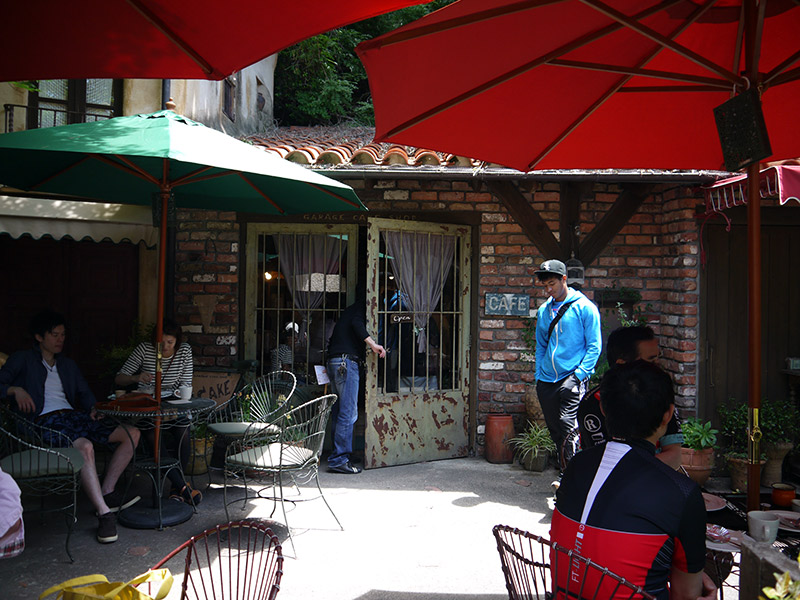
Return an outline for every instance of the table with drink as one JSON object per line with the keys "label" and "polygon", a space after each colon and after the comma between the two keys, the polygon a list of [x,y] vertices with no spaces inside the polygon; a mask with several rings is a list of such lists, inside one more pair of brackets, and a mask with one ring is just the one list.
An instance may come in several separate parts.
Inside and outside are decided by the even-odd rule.
{"label": "table with drink", "polygon": [[154,431],[154,453],[152,457],[138,457],[134,459],[133,467],[148,474],[153,486],[153,500],[151,504],[140,502],[120,512],[118,517],[120,524],[133,528],[146,529],[160,529],[187,521],[194,513],[194,507],[189,504],[174,501],[162,502],[161,493],[168,473],[175,468],[182,473],[179,457],[165,456],[161,442],[163,431],[175,427],[183,427],[188,430],[198,417],[214,408],[216,404],[214,400],[206,398],[192,398],[191,393],[192,387],[180,388],[177,396],[163,397],[159,403],[148,393],[127,393],[123,390],[116,391],[113,398],[97,405],[97,412],[119,422],[132,423],[143,432]]}
{"label": "table with drink", "polygon": [[707,558],[706,572],[710,575],[722,592],[727,578],[738,573],[738,559],[742,538],[746,536],[760,543],[767,543],[790,558],[796,559],[800,550],[800,499],[795,497],[795,486],[784,483],[776,483],[771,487],[771,491],[762,495],[759,510],[746,511],[746,496],[742,494],[703,494],[707,511],[707,525],[706,536]]}

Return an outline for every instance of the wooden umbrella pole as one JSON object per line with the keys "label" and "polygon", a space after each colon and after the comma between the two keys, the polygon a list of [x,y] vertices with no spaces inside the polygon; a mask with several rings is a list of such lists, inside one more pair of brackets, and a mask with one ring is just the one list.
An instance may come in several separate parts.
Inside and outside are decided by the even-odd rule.
{"label": "wooden umbrella pole", "polygon": [[[168,206],[170,191],[165,183],[160,191],[161,207],[161,215],[158,272],[157,316],[156,325],[156,361],[155,384],[155,400],[160,406],[161,400],[162,376],[162,350],[165,289],[166,251]],[[155,418],[154,441],[154,458],[157,465],[160,459],[160,435],[161,419],[160,415]],[[166,180],[167,164],[165,159],[164,171]]]}
{"label": "wooden umbrella pole", "polygon": [[[747,504],[748,510],[758,510],[760,503],[760,452],[759,445],[761,434],[759,420],[761,385],[761,289],[762,282],[761,261],[761,235],[759,165],[757,161],[747,166],[748,194],[747,207],[748,271],[748,449]],[[760,7],[756,0],[744,0],[743,5],[745,53],[745,70],[751,85],[758,86],[759,70],[759,54],[764,13],[764,2]]]}
{"label": "wooden umbrella pole", "polygon": [[761,432],[759,421],[761,386],[761,235],[759,173],[759,163],[748,165],[747,171],[748,176],[747,226],[748,244],[748,403],[749,408],[748,431],[748,467],[747,504],[748,510],[758,510],[760,503],[760,447]]}

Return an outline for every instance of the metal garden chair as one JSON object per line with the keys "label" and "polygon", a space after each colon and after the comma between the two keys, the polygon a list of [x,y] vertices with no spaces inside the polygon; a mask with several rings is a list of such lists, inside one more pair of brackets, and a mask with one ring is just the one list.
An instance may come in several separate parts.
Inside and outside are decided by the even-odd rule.
{"label": "metal garden chair", "polygon": [[[160,569],[177,556],[183,556],[184,560],[180,599],[199,599],[274,600],[280,588],[283,560],[282,549],[278,539],[264,521],[249,520],[221,524],[189,539],[160,560],[152,569]],[[179,578],[179,568],[176,564],[172,569],[177,582]]]}
{"label": "metal garden chair", "polygon": [[209,431],[215,435],[223,436],[231,441],[241,438],[249,429],[254,430],[261,428],[277,433],[277,429],[270,423],[276,419],[276,412],[281,410],[291,398],[296,388],[296,377],[290,371],[273,371],[244,387],[208,415],[207,426]]}
{"label": "metal garden chair", "polygon": [[[264,498],[273,500],[273,510],[270,516],[275,513],[275,503],[280,502],[293,550],[296,552],[286,514],[285,503],[322,498],[342,531],[342,526],[323,494],[318,478],[320,459],[326,428],[333,404],[338,397],[334,394],[329,394],[306,402],[279,415],[274,424],[279,432],[277,438],[272,431],[259,427],[252,427],[244,436],[229,447],[225,462],[224,501],[227,518],[229,504],[241,501],[243,509],[248,499]],[[300,495],[299,483],[314,481],[319,494],[310,498],[285,498],[283,478],[287,474]],[[228,501],[229,478],[233,476],[240,477],[245,487],[244,499]],[[252,496],[249,490],[251,480],[259,487]],[[271,495],[264,495],[267,489],[271,490]]]}
{"label": "metal garden chair", "polygon": [[23,492],[23,499],[27,494],[39,498],[39,511],[43,513],[60,511],[65,513],[67,525],[66,550],[71,562],[75,562],[68,545],[76,519],[77,494],[80,484],[80,471],[85,462],[79,450],[73,447],[70,439],[60,432],[40,426],[7,410],[0,412],[0,468],[13,477]]}
{"label": "metal garden chair", "polygon": [[[496,525],[493,529],[510,600],[552,600],[589,599],[595,600],[618,599],[635,599],[654,600],[654,597],[641,588],[585,557],[556,543],[525,531],[503,525]],[[555,572],[556,582],[552,581]]]}

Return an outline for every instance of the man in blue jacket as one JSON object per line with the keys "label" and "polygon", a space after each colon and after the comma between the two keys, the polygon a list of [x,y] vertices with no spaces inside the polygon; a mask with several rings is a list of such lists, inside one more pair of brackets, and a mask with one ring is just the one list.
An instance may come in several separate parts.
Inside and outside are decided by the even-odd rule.
{"label": "man in blue jacket", "polygon": [[536,373],[538,398],[552,439],[559,449],[563,440],[576,425],[576,415],[580,400],[586,391],[586,383],[593,372],[601,350],[600,316],[597,307],[579,291],[568,287],[566,265],[557,260],[546,260],[535,273],[539,282],[543,284],[549,298],[538,310],[536,333]]}

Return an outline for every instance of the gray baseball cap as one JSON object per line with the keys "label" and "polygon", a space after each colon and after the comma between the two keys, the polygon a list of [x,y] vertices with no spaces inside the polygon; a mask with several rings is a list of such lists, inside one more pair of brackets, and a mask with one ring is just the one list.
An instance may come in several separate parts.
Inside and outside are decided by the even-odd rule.
{"label": "gray baseball cap", "polygon": [[559,260],[551,259],[542,262],[539,269],[535,271],[536,276],[540,276],[552,274],[560,277],[567,275],[567,270],[565,264]]}

